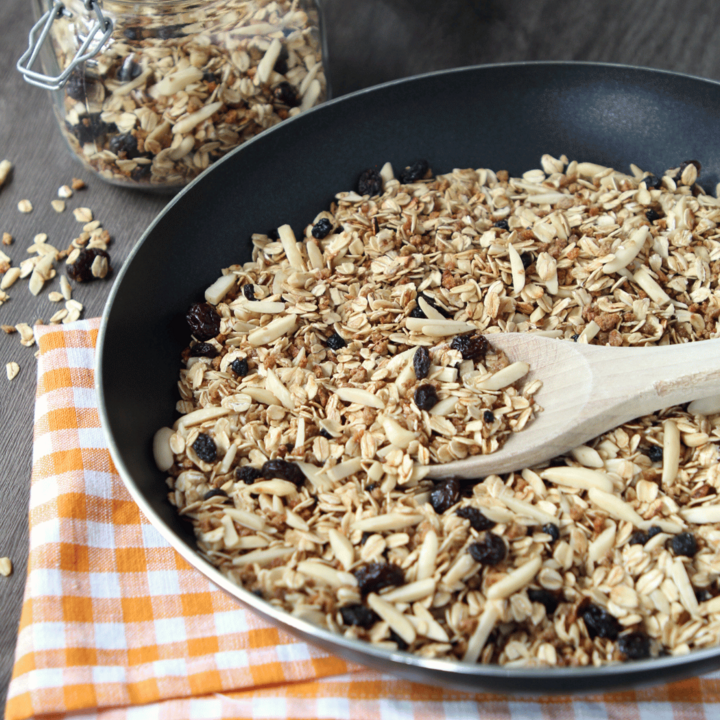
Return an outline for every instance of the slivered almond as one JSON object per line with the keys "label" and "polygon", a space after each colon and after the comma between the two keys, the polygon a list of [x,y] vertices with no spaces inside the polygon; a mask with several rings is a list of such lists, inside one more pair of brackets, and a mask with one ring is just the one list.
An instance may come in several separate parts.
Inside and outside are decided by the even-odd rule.
{"label": "slivered almond", "polygon": [[503,599],[522,589],[532,581],[539,570],[542,566],[542,559],[539,557],[535,557],[508,574],[507,576],[495,583],[487,590],[486,595],[489,600],[496,599]]}
{"label": "slivered almond", "polygon": [[367,605],[378,614],[406,643],[410,644],[414,642],[416,638],[416,633],[413,625],[408,619],[391,604],[383,599],[375,593],[370,593],[367,598]]}
{"label": "slivered almond", "polygon": [[287,315],[271,321],[268,325],[249,333],[248,338],[248,342],[254,346],[260,346],[268,344],[285,335],[294,332],[297,326],[296,316],[292,315]]}
{"label": "slivered almond", "polygon": [[343,401],[351,403],[356,403],[370,407],[381,409],[385,409],[385,403],[376,395],[362,389],[349,387],[335,389],[335,394]]}
{"label": "slivered almond", "polygon": [[355,552],[353,546],[347,538],[336,529],[332,528],[328,532],[328,537],[332,548],[336,558],[347,572],[353,564]]}
{"label": "slivered almond", "polygon": [[495,391],[500,390],[518,381],[529,372],[530,366],[524,362],[515,362],[495,373],[491,377],[476,384],[475,386],[478,390]]}
{"label": "slivered almond", "polygon": [[352,525],[353,530],[358,530],[368,532],[381,532],[391,530],[396,530],[417,525],[424,520],[423,515],[410,515],[398,513],[389,513],[356,521]]}
{"label": "slivered almond", "polygon": [[613,492],[614,487],[612,482],[608,476],[601,472],[586,468],[566,467],[556,467],[543,470],[540,474],[541,478],[557,484],[587,490],[594,488],[609,493]]}

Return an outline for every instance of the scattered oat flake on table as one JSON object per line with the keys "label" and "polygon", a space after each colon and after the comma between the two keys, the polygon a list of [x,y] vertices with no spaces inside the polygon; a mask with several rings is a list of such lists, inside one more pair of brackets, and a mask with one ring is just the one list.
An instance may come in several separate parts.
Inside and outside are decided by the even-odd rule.
{"label": "scattered oat flake on table", "polygon": [[17,362],[12,361],[6,364],[6,371],[8,380],[12,380],[19,374],[20,368]]}
{"label": "scattered oat flake on table", "polygon": [[55,291],[51,291],[48,295],[48,299],[52,302],[59,302],[63,300],[64,298],[63,294],[60,292]]}
{"label": "scattered oat flake on table", "polygon": [[92,209],[85,207],[81,207],[73,210],[73,214],[78,222],[87,223],[91,222],[93,218]]}
{"label": "scattered oat flake on table", "polygon": [[18,202],[18,210],[23,213],[28,213],[32,212],[33,208],[32,204],[28,199],[24,199]]}
{"label": "scattered oat flake on table", "polygon": [[66,205],[64,201],[59,199],[55,199],[51,201],[52,208],[58,213],[64,212]]}
{"label": "scattered oat flake on table", "polygon": [[5,159],[0,162],[0,187],[2,187],[6,181],[12,169],[12,164],[9,160]]}
{"label": "scattered oat flake on table", "polygon": [[30,326],[26,323],[20,323],[15,326],[16,330],[17,330],[21,337],[21,344],[27,347],[32,346],[35,342],[34,332]]}
{"label": "scattered oat flake on table", "polygon": [[86,187],[86,183],[81,179],[75,178],[73,178],[71,184],[72,189],[74,190],[78,190],[83,189]]}
{"label": "scattered oat flake on table", "polygon": [[58,190],[58,197],[62,199],[67,199],[73,196],[73,190],[67,185],[62,185]]}
{"label": "scattered oat flake on table", "polygon": [[13,242],[13,238],[11,234],[6,232],[3,232],[2,237],[2,244],[8,246],[12,244]]}
{"label": "scattered oat flake on table", "polygon": [[7,577],[11,575],[13,570],[11,561],[9,557],[2,557],[0,560],[0,575]]}
{"label": "scattered oat flake on table", "polygon": [[12,334],[18,331],[16,329],[14,326],[8,325],[2,324],[4,325],[0,325],[0,330],[7,334]]}

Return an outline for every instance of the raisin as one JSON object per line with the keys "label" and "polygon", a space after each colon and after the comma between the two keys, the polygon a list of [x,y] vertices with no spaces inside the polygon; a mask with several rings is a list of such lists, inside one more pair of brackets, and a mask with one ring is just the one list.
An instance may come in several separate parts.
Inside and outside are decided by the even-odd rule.
{"label": "raisin", "polygon": [[279,240],[279,234],[277,229],[272,229],[267,232],[267,235],[268,239],[275,241]]}
{"label": "raisin", "polygon": [[358,193],[363,196],[367,195],[374,196],[381,194],[383,185],[382,184],[382,180],[378,172],[371,168],[362,172],[358,178],[357,187]]}
{"label": "raisin", "polygon": [[589,604],[581,613],[589,635],[591,639],[596,637],[607,638],[611,640],[616,639],[622,627],[618,621],[614,617],[601,607],[591,604]]}
{"label": "raisin", "polygon": [[642,179],[648,189],[662,189],[662,177],[658,177],[652,174]]}
{"label": "raisin", "polygon": [[366,629],[370,628],[380,619],[374,611],[362,604],[356,604],[340,608],[340,612],[345,625],[359,626]]}
{"label": "raisin", "polygon": [[361,594],[365,595],[371,592],[376,592],[383,588],[391,586],[398,586],[404,584],[404,574],[402,569],[397,565],[390,563],[371,563],[358,569],[353,573],[357,581]]}
{"label": "raisin", "polygon": [[419,346],[417,349],[413,357],[413,366],[417,380],[425,379],[428,376],[430,367],[430,354],[426,347]]}
{"label": "raisin", "polygon": [[579,334],[575,334],[571,335],[571,340],[574,340],[572,341],[577,342],[579,339]]}
{"label": "raisin", "polygon": [[556,542],[560,537],[560,532],[558,526],[553,523],[548,523],[543,525],[541,529],[543,533],[550,535],[552,539],[551,542]]}
{"label": "raisin", "polygon": [[659,462],[663,460],[663,447],[656,445],[652,445],[649,449],[647,453],[648,458],[653,462]]}
{"label": "raisin", "polygon": [[152,165],[149,163],[145,164],[139,165],[131,171],[130,176],[132,180],[138,181],[142,181],[146,179],[151,175]]}
{"label": "raisin", "polygon": [[251,590],[252,594],[261,599],[264,599],[264,595],[263,591],[259,588],[258,588]]}
{"label": "raisin", "polygon": [[495,526],[496,523],[487,518],[479,509],[469,506],[461,508],[459,508],[455,514],[460,517],[469,520],[471,527],[477,531],[480,532],[488,530]]}
{"label": "raisin", "polygon": [[249,370],[248,363],[247,359],[243,358],[244,359],[236,359],[231,363],[230,367],[237,377],[244,377],[248,374]]}
{"label": "raisin", "polygon": [[184,36],[183,29],[183,25],[179,24],[174,25],[170,25],[161,27],[157,30],[157,38],[164,40],[178,38]]}
{"label": "raisin", "polygon": [[647,533],[640,531],[635,531],[630,537],[628,541],[628,545],[644,545],[649,539]]}
{"label": "raisin", "polygon": [[695,165],[697,172],[698,178],[701,172],[702,167],[699,161],[693,160],[683,161],[680,165],[676,174],[673,178],[674,182],[678,183],[681,179],[681,177],[685,169],[690,165]]}
{"label": "raisin", "polygon": [[203,82],[208,83],[208,84],[213,83],[217,84],[219,80],[219,76],[211,71],[204,71],[202,78]]}
{"label": "raisin", "polygon": [[645,214],[649,222],[653,222],[661,218],[663,216],[651,207]]}
{"label": "raisin", "polygon": [[206,302],[201,303],[196,303],[191,306],[186,316],[187,321],[190,327],[192,334],[198,339],[202,341],[211,339],[218,335],[220,331],[220,324],[221,320],[214,307]]}
{"label": "raisin", "polygon": [[73,134],[81,144],[92,142],[118,129],[114,123],[108,124],[101,119],[100,113],[91,113],[80,118],[79,122],[74,125],[69,125],[70,129]]}
{"label": "raisin", "polygon": [[407,650],[409,646],[407,642],[400,637],[395,631],[391,629],[389,636],[389,640],[396,643],[398,650],[403,651]]}
{"label": "raisin", "polygon": [[692,533],[685,532],[674,536],[670,541],[670,546],[673,552],[677,556],[682,556],[693,557],[696,553],[698,549],[695,537]]}
{"label": "raisin", "polygon": [[435,387],[428,384],[425,384],[418,386],[414,394],[414,402],[419,409],[429,411],[436,405],[439,400]]}
{"label": "raisin", "polygon": [[122,158],[123,156],[128,159],[136,158],[139,155],[137,139],[129,132],[122,134],[116,135],[111,138],[108,146],[110,151]]}
{"label": "raisin", "polygon": [[487,532],[484,539],[469,546],[469,551],[472,558],[480,564],[492,566],[496,565],[506,557],[507,553],[507,548],[505,542],[499,535],[489,532]]}
{"label": "raisin", "polygon": [[281,104],[290,107],[297,107],[300,103],[300,99],[296,90],[289,82],[283,81],[273,88],[273,95],[276,101]]}
{"label": "raisin", "polygon": [[536,589],[530,588],[527,592],[530,601],[542,604],[546,610],[546,614],[549,618],[554,614],[559,604],[559,600],[556,594],[544,589]]}
{"label": "raisin", "polygon": [[627,660],[638,660],[650,657],[650,638],[645,634],[641,632],[632,632],[619,637],[617,641],[617,646],[620,653],[624,655]]}
{"label": "raisin", "polygon": [[489,410],[485,410],[483,414],[483,419],[485,423],[490,424],[494,423],[495,421],[495,417],[493,412]]}
{"label": "raisin", "polygon": [[78,71],[76,71],[71,74],[64,87],[67,95],[71,98],[78,101],[83,101],[86,97],[86,83],[84,74]]}
{"label": "raisin", "polygon": [[409,316],[413,318],[428,318],[424,312],[418,304],[410,311]]}
{"label": "raisin", "polygon": [[223,490],[219,488],[215,488],[205,493],[203,497],[205,501],[215,497],[219,497],[228,498],[228,494]]}
{"label": "raisin", "polygon": [[371,533],[364,531],[362,534],[361,538],[360,543],[361,546],[365,545],[367,541],[371,535]]}
{"label": "raisin", "polygon": [[117,80],[122,83],[128,82],[139,76],[142,72],[141,66],[133,60],[133,55],[128,55],[117,73]]}
{"label": "raisin", "polygon": [[456,336],[451,343],[449,348],[460,351],[464,360],[471,360],[475,362],[483,360],[489,349],[489,344],[484,335],[473,333]]}
{"label": "raisin", "polygon": [[344,347],[346,347],[347,343],[337,332],[335,332],[327,338],[326,343],[329,348],[335,351],[337,351]]}
{"label": "raisin", "polygon": [[203,357],[212,358],[217,357],[218,351],[216,347],[208,343],[198,343],[190,348],[190,356],[197,357]]}
{"label": "raisin", "polygon": [[235,473],[236,480],[249,485],[253,483],[258,479],[263,477],[261,470],[250,465],[246,465],[241,467],[236,468]]}
{"label": "raisin", "polygon": [[504,230],[509,230],[509,225],[507,220],[506,219],[502,219],[493,223],[493,226]]}
{"label": "raisin", "polygon": [[524,269],[526,269],[536,260],[531,253],[526,252],[520,254],[520,258],[522,262]]}
{"label": "raisin", "polygon": [[324,217],[317,221],[313,226],[311,232],[312,236],[317,239],[323,239],[329,235],[332,230],[333,226],[331,222],[328,218]]}
{"label": "raisin", "polygon": [[325,429],[324,428],[320,430],[319,435],[329,440],[332,440],[333,436]]}
{"label": "raisin", "polygon": [[96,278],[92,273],[92,265],[96,257],[100,256],[106,258],[109,264],[110,257],[107,252],[96,248],[90,248],[81,250],[75,262],[67,266],[69,277],[78,283],[94,281]]}
{"label": "raisin", "polygon": [[648,529],[647,534],[649,540],[662,532],[662,528],[658,526],[652,526]]}
{"label": "raisin", "polygon": [[288,67],[287,63],[289,58],[289,53],[287,47],[283,44],[281,48],[277,58],[274,64],[274,71],[284,76],[288,71]]}
{"label": "raisin", "polygon": [[198,457],[203,461],[207,463],[213,463],[217,457],[217,449],[214,440],[208,435],[204,433],[200,433],[192,446]]}
{"label": "raisin", "polygon": [[291,482],[298,487],[303,486],[305,479],[305,475],[297,464],[287,461],[279,459],[266,461],[263,465],[261,471],[264,478],[268,479],[277,478]]}
{"label": "raisin", "polygon": [[458,479],[454,478],[443,480],[436,484],[430,495],[430,503],[437,514],[442,514],[452,506],[458,502],[460,493],[460,483]]}
{"label": "raisin", "polygon": [[371,493],[377,488],[377,484],[375,483],[371,483],[369,484],[368,484],[366,488],[365,487],[366,492]]}
{"label": "raisin", "polygon": [[429,169],[429,165],[427,161],[421,158],[400,172],[399,176],[399,180],[401,184],[413,183],[424,178]]}
{"label": "raisin", "polygon": [[143,35],[143,28],[138,26],[129,26],[123,29],[123,34],[126,39],[132,41],[136,41],[142,39]]}
{"label": "raisin", "polygon": [[695,596],[698,602],[701,603],[711,599],[713,596],[711,592],[707,589],[695,589]]}
{"label": "raisin", "polygon": [[242,288],[243,294],[246,299],[250,301],[256,301],[254,286],[253,284],[245,284]]}

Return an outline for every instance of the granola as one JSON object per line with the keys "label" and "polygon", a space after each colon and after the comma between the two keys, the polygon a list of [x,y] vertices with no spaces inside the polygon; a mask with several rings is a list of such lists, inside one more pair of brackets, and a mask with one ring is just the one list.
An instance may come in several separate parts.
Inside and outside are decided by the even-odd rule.
{"label": "granola", "polygon": [[[697,341],[716,336],[720,304],[720,201],[697,184],[700,164],[691,160],[656,177],[631,165],[631,173],[544,155],[540,168],[511,179],[505,171],[467,169],[432,177],[426,165],[400,182],[389,165],[362,174],[362,187],[378,195],[343,192],[305,228],[300,243],[287,225],[276,236],[254,235],[253,262],[228,267],[190,314],[193,339],[183,355],[175,426],[159,430],[153,443],[157,465],[166,475],[170,501],[193,524],[201,554],[231,579],[279,608],[348,637],[432,657],[518,667],[600,665],[716,646],[720,635],[720,469],[720,400],[708,398],[637,419],[545,465],[471,481],[425,478],[428,465],[493,450],[505,432],[520,430],[534,412],[533,386],[491,389],[488,380],[512,368],[491,351],[479,360],[468,360],[452,339],[505,332],[535,332],[569,341],[638,346]],[[412,399],[418,384],[431,384],[439,399],[429,412],[420,410]]]}
{"label": "granola", "polygon": [[[296,0],[218,0],[206,3],[185,4],[171,12],[136,3],[130,10],[125,2],[103,2],[103,11],[116,22],[113,34],[100,53],[73,73],[58,96],[60,126],[74,154],[108,181],[126,185],[176,187],[186,184],[216,160],[256,134],[325,100],[326,90],[315,5]],[[68,68],[95,17],[89,16],[81,0],[68,0],[68,10],[53,25],[51,35],[61,70]]]}

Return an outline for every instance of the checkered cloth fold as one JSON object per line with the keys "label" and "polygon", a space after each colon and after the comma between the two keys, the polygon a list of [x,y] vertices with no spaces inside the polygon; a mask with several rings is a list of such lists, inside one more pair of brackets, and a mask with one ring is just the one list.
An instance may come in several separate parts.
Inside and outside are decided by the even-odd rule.
{"label": "checkered cloth fold", "polygon": [[6,716],[10,720],[33,717],[117,720],[206,718],[331,720],[422,720],[593,719],[683,720],[720,717],[720,673],[649,690],[578,699],[516,700],[489,695],[472,695],[409,683],[357,667],[291,637],[240,607],[181,559],[144,517],[129,496],[111,462],[100,425],[94,383],[94,352],[99,319],[60,326],[42,326],[35,329],[40,348],[30,511],[30,547],[27,583]]}

